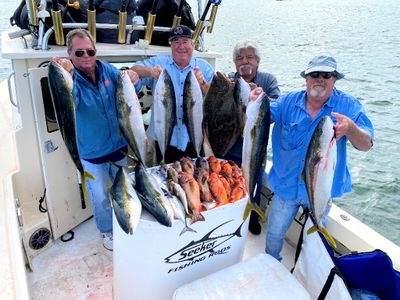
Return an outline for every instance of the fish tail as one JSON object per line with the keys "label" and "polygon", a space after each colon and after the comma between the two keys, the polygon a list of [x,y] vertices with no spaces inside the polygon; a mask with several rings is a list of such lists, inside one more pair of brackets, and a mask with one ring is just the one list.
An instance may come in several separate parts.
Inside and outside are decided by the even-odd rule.
{"label": "fish tail", "polygon": [[243,216],[243,221],[245,221],[248,217],[249,216],[251,211],[254,210],[260,217],[262,222],[265,223],[266,223],[266,218],[265,214],[259,206],[258,204],[249,200],[246,206]]}
{"label": "fish tail", "polygon": [[86,180],[88,179],[95,180],[95,177],[94,179],[93,175],[86,171],[84,171],[82,177],[82,184],[83,198],[81,202],[81,206],[83,210],[84,209],[86,208],[85,200],[89,199],[88,198],[88,194],[86,186]]}
{"label": "fish tail", "polygon": [[312,227],[307,230],[307,234],[311,234],[314,232],[319,231],[325,238],[330,245],[334,248],[338,247],[337,246],[336,243],[334,239],[328,231],[323,227],[319,228],[318,226],[314,225]]}
{"label": "fish tail", "polygon": [[192,232],[197,233],[197,231],[193,229],[186,224],[185,225],[185,226],[182,231],[181,230],[180,236],[184,234],[184,233],[188,231]]}

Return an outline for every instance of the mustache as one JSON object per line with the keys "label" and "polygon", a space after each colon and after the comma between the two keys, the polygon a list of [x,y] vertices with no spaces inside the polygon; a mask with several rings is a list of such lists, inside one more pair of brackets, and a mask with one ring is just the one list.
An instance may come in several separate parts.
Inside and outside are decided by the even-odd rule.
{"label": "mustache", "polygon": [[244,64],[246,65],[241,65],[239,68],[239,73],[240,75],[247,74],[252,74],[254,70],[253,66],[249,64]]}

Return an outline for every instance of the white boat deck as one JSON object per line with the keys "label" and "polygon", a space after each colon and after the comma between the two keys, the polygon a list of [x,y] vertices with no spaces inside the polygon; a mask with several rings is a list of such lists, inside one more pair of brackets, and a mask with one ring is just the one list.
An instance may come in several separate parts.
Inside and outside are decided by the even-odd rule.
{"label": "white boat deck", "polygon": [[[93,217],[74,229],[74,239],[69,242],[55,241],[46,251],[32,258],[33,272],[27,272],[27,277],[30,295],[33,300],[45,299],[49,300],[92,299],[100,300],[107,299],[112,299],[113,291],[113,259],[112,252],[105,249],[102,245],[102,240],[96,228]],[[262,234],[256,236],[249,233],[247,239],[243,259],[249,258],[259,253],[263,253],[265,245],[265,226],[263,226]],[[290,270],[293,265],[294,249],[286,242],[283,251],[283,263]],[[131,255],[135,255],[133,251]]]}

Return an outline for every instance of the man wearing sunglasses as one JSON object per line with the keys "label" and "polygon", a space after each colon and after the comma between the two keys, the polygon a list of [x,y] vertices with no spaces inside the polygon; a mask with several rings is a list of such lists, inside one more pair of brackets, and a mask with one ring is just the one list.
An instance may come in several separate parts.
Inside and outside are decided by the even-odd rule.
{"label": "man wearing sunglasses", "polygon": [[[158,79],[163,69],[167,70],[173,83],[176,99],[176,124],[173,130],[171,140],[166,152],[165,163],[173,162],[184,156],[196,157],[194,147],[189,140],[189,135],[188,130],[184,123],[183,116],[183,91],[186,75],[193,70],[196,77],[204,94],[208,91],[209,85],[214,75],[214,71],[209,63],[202,59],[193,57],[194,48],[191,29],[184,25],[178,25],[170,31],[169,41],[171,45],[171,55],[155,56],[145,60],[135,63],[132,69],[139,74],[141,84],[150,87],[154,90]],[[154,120],[152,116],[149,128],[149,136],[155,141],[154,124]]]}
{"label": "man wearing sunglasses", "polygon": [[[350,95],[335,88],[336,81],[341,79],[345,76],[337,70],[337,64],[335,58],[328,56],[316,56],[309,63],[306,69],[299,74],[306,80],[306,89],[299,92],[292,92],[284,95],[270,103],[271,119],[274,123],[272,138],[273,165],[269,174],[269,186],[274,193],[271,210],[268,219],[268,224],[266,240],[266,252],[280,260],[284,238],[300,206],[304,208],[310,208],[306,187],[302,174],[309,144],[314,131],[320,120],[325,116],[331,117],[334,124],[335,135],[337,140],[337,161],[331,194],[332,198],[339,197],[344,193],[351,191],[351,177],[347,166],[346,145],[348,140],[357,149],[361,151],[367,151],[373,146],[374,133],[373,126],[360,101]],[[262,91],[257,88],[251,94],[258,94]]]}
{"label": "man wearing sunglasses", "polygon": [[[97,228],[102,234],[104,247],[109,250],[113,250],[112,223],[112,209],[108,193],[108,187],[109,181],[114,179],[118,169],[110,161],[122,165],[126,165],[125,153],[127,152],[127,143],[120,133],[116,110],[116,83],[121,71],[105,61],[97,60],[95,43],[89,32],[83,29],[76,29],[69,32],[66,38],[67,50],[70,60],[57,57],[53,59],[73,75],[73,95],[75,104],[76,120],[76,132],[80,159],[85,170],[94,176],[95,180],[86,180],[87,188],[93,207],[93,213]],[[133,84],[137,82],[138,76],[133,70],[126,71]]]}

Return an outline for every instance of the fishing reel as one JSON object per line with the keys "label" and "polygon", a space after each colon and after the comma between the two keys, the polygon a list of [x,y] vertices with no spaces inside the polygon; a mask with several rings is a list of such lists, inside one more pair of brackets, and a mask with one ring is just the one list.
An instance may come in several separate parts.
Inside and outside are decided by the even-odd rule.
{"label": "fishing reel", "polygon": [[79,10],[80,8],[80,4],[78,0],[73,1],[75,2],[70,2],[70,0],[68,0],[67,3],[67,7],[71,7],[75,9],[75,10]]}

